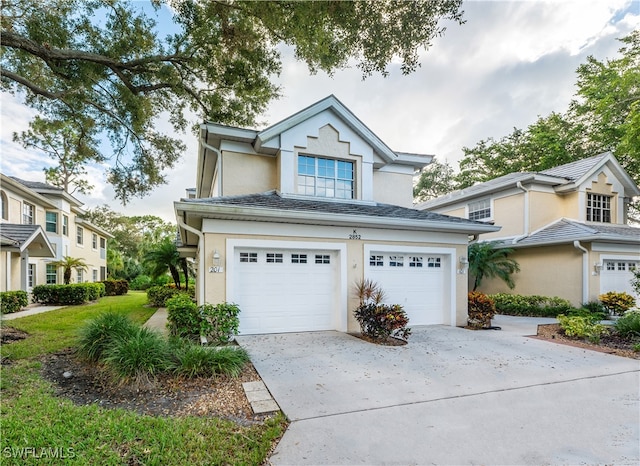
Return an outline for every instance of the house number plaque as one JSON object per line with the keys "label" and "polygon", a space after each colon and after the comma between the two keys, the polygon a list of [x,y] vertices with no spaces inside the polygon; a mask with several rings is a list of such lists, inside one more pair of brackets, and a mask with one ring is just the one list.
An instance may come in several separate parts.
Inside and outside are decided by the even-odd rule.
{"label": "house number plaque", "polygon": [[361,239],[361,235],[357,233],[357,231],[355,228],[352,233],[349,235],[349,239],[352,240],[359,240]]}

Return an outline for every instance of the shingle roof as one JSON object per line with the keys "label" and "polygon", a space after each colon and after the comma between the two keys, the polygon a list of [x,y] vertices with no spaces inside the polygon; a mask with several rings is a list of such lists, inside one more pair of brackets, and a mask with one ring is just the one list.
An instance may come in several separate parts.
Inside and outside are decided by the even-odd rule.
{"label": "shingle roof", "polygon": [[0,226],[0,234],[4,240],[10,241],[18,246],[22,245],[26,240],[28,240],[39,227],[39,225],[30,225],[14,224],[2,223]]}
{"label": "shingle roof", "polygon": [[473,226],[481,226],[486,227],[485,223],[444,215],[422,210],[378,203],[364,203],[309,199],[285,197],[274,191],[264,193],[234,196],[198,199],[182,199],[180,202],[204,204],[215,206],[233,206],[259,208],[283,211],[295,211],[311,213],[321,213],[341,215],[352,215],[396,219],[423,220],[433,222],[439,222]]}
{"label": "shingle roof", "polygon": [[36,190],[42,189],[49,190],[64,191],[64,189],[56,186],[45,183],[35,181],[31,181],[23,180],[14,176],[10,176],[10,178],[19,183],[31,189]]}
{"label": "shingle roof", "polygon": [[610,152],[607,152],[591,157],[579,160],[555,167],[542,171],[539,173],[546,175],[559,177],[574,181],[579,179],[583,176],[604,158],[608,156]]}
{"label": "shingle roof", "polygon": [[533,246],[555,243],[555,244],[568,243],[575,241],[598,241],[596,240],[623,242],[640,243],[640,228],[628,226],[618,225],[586,224],[563,218],[526,237],[521,239],[514,244],[509,244],[510,247]]}

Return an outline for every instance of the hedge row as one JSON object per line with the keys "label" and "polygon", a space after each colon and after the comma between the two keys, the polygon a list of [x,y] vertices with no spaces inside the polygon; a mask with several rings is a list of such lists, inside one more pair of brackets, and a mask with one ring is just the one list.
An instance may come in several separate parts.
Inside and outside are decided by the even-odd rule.
{"label": "hedge row", "polygon": [[75,305],[96,300],[105,295],[105,285],[99,281],[94,283],[86,283],[63,285],[41,285],[34,287],[32,293],[34,302],[47,305]]}
{"label": "hedge row", "polygon": [[0,292],[0,313],[6,314],[16,312],[22,309],[28,305],[29,301],[28,292],[19,290],[17,291],[12,291]]}
{"label": "hedge row", "polygon": [[565,299],[557,297],[550,297],[534,295],[529,296],[500,293],[488,296],[495,302],[496,310],[498,314],[518,316],[545,317],[556,317],[560,314],[565,314],[574,308],[569,301]]}
{"label": "hedge row", "polygon": [[101,282],[105,285],[105,296],[117,296],[127,294],[129,288],[129,284],[127,280],[115,280],[112,279]]}
{"label": "hedge row", "polygon": [[147,290],[148,304],[155,307],[166,307],[166,301],[177,294],[187,294],[191,297],[195,297],[195,290],[192,286],[187,292],[183,289],[179,289],[174,286],[168,285],[163,286],[153,286]]}

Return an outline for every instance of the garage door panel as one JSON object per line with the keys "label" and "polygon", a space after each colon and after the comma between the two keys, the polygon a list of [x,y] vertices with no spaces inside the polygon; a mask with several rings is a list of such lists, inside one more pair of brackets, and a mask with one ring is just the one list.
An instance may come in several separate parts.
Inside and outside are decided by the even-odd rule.
{"label": "garage door panel", "polygon": [[[419,254],[406,254],[375,252],[376,261],[370,260],[367,272],[367,277],[378,283],[384,291],[385,295],[384,302],[388,304],[398,304],[402,305],[409,318],[409,325],[421,325],[440,324],[444,323],[444,301],[445,277],[442,256]],[[401,267],[396,265],[402,263]],[[410,266],[411,262],[415,266]]]}
{"label": "garage door panel", "polygon": [[[241,334],[326,330],[335,329],[334,312],[336,308],[337,276],[337,254],[333,252],[309,250],[305,251],[278,249],[263,249],[257,250],[242,248],[235,251],[234,289],[233,298],[240,308],[240,330]],[[249,253],[255,254],[256,262],[240,262],[241,252],[246,258]],[[320,255],[320,261],[329,263],[316,263],[316,255]]]}
{"label": "garage door panel", "polygon": [[610,291],[621,292],[625,292],[639,299],[630,283],[633,277],[633,269],[640,266],[640,262],[632,260],[616,259],[609,259],[604,261],[600,276],[600,293],[605,293]]}

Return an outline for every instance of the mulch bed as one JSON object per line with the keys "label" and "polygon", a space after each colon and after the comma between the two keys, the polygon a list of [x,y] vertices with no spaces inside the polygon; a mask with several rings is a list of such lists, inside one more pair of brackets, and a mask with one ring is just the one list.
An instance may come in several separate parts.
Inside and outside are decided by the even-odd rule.
{"label": "mulch bed", "polygon": [[546,324],[542,325],[538,325],[538,330],[537,335],[530,337],[553,342],[616,355],[636,359],[640,359],[640,352],[634,352],[633,347],[638,341],[632,341],[622,338],[614,332],[608,332],[602,336],[599,343],[592,343],[588,341],[567,337],[562,331],[559,324]]}

